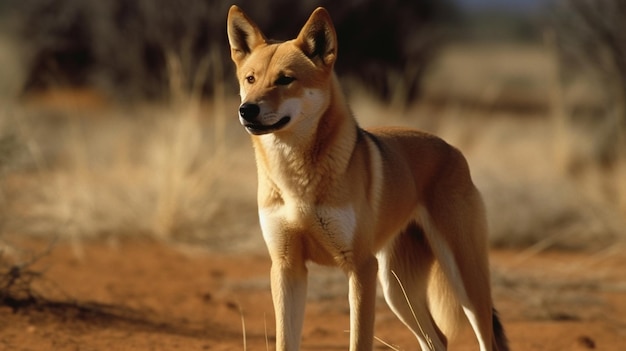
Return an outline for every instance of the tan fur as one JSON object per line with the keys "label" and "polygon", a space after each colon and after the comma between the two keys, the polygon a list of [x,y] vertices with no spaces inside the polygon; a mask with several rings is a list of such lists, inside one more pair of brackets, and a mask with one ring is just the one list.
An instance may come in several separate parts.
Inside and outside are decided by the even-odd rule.
{"label": "tan fur", "polygon": [[[413,331],[423,349],[444,350],[462,312],[471,320],[482,351],[496,348],[492,327],[492,311],[487,254],[485,215],[480,195],[472,183],[467,163],[460,152],[437,137],[416,130],[396,128],[360,129],[347,107],[333,69],[337,53],[336,34],[328,13],[322,7],[315,10],[296,39],[280,43],[269,42],[255,24],[237,7],[232,6],[228,18],[228,35],[241,89],[240,121],[252,135],[258,171],[258,207],[263,234],[272,260],[271,285],[276,317],[276,350],[299,350],[307,284],[307,261],[341,267],[349,277],[350,327],[350,350],[372,350],[377,274],[380,280],[387,302],[402,321]],[[407,301],[393,273],[397,275],[408,295]]]}

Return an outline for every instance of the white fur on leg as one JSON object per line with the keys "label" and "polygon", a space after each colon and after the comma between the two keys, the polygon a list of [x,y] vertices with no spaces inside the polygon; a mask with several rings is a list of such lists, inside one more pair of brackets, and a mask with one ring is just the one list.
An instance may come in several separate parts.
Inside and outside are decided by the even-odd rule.
{"label": "white fur on leg", "polygon": [[302,271],[296,271],[292,269],[285,269],[277,265],[273,264],[271,270],[272,292],[276,321],[276,336],[277,350],[299,350],[306,298],[307,286],[306,268],[304,266]]}
{"label": "white fur on leg", "polygon": [[466,306],[462,306],[463,311],[469,321],[474,332],[477,337],[480,349],[480,351],[487,351],[489,350],[485,344],[484,336],[482,334],[479,327],[479,322],[473,310]]}

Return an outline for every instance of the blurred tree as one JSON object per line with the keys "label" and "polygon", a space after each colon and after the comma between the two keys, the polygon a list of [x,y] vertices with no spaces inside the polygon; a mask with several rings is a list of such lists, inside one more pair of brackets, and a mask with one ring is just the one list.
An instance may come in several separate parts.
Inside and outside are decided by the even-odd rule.
{"label": "blurred tree", "polygon": [[71,85],[82,85],[87,83],[89,73],[94,67],[94,55],[89,43],[92,39],[90,24],[90,17],[85,5],[73,0],[39,1],[27,0],[16,5],[21,7],[20,15],[24,18],[19,30],[26,47],[28,77],[25,83],[25,90],[33,90],[42,89],[52,84]]}
{"label": "blurred tree", "polygon": [[596,128],[602,131],[596,135],[594,155],[598,165],[606,169],[614,167],[619,160],[626,156],[626,1],[620,0],[563,0],[556,3],[553,20],[563,79],[566,85],[569,77],[577,77],[581,72],[591,70],[601,89],[605,100],[606,112],[595,117]]}

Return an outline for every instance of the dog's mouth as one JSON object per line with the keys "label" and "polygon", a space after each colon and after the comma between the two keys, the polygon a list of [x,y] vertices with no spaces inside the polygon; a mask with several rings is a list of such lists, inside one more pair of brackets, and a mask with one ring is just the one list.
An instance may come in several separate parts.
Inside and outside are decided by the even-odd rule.
{"label": "dog's mouth", "polygon": [[271,133],[278,130],[282,128],[290,122],[291,117],[285,116],[275,123],[271,125],[266,125],[245,121],[243,125],[247,131],[251,134],[255,135],[259,135]]}

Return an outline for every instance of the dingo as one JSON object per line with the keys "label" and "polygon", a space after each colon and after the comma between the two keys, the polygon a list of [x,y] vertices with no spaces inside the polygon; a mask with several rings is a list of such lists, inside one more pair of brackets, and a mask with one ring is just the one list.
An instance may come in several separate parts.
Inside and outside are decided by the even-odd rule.
{"label": "dingo", "polygon": [[399,128],[360,129],[348,108],[333,70],[337,55],[336,33],[327,10],[319,8],[313,12],[296,39],[280,43],[268,40],[255,24],[237,6],[231,6],[228,16],[228,37],[240,87],[239,121],[252,136],[258,171],[258,206],[262,232],[272,260],[271,287],[276,319],[276,350],[299,350],[307,287],[307,261],[338,266],[345,271],[349,279],[350,325],[350,350],[372,350],[377,274],[389,306],[414,334],[423,350],[445,350],[450,337],[464,314],[475,332],[481,350],[508,350],[506,339],[492,304],[487,252],[485,213],[481,197],[471,180],[467,162],[460,152],[437,137],[416,130]]}

